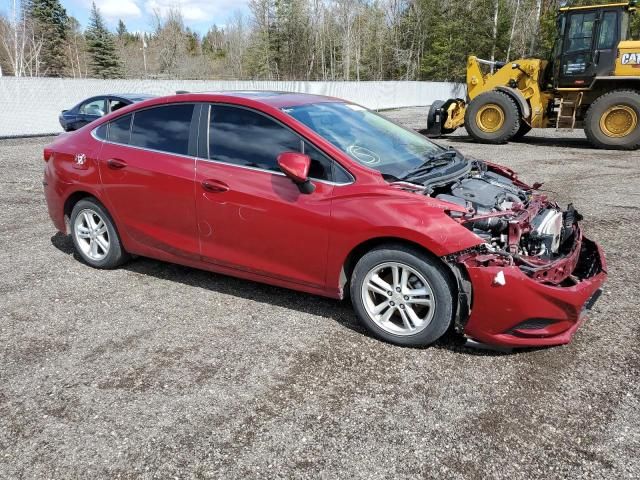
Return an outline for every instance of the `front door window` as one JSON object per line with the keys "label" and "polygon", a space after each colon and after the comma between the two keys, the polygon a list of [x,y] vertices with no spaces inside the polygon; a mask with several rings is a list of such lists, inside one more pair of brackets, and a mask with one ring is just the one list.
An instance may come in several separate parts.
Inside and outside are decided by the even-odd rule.
{"label": "front door window", "polygon": [[80,108],[80,114],[87,115],[99,117],[104,115],[106,111],[105,106],[105,99],[100,99],[98,100],[94,100],[90,102],[83,104]]}

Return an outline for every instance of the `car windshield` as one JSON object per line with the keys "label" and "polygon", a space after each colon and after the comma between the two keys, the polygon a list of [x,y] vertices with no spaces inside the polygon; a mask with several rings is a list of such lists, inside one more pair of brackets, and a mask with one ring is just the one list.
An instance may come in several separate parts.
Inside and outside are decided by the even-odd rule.
{"label": "car windshield", "polygon": [[283,108],[283,111],[307,126],[358,162],[393,177],[399,178],[428,161],[430,156],[438,154],[444,150],[417,133],[400,126],[369,110],[353,104],[333,102],[327,102]]}

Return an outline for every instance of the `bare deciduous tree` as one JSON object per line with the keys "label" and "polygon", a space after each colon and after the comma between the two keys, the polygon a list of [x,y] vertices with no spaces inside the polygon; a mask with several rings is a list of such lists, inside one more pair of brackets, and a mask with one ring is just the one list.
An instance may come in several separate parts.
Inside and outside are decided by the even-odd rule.
{"label": "bare deciduous tree", "polygon": [[[123,21],[118,22],[118,34],[105,33],[114,37],[118,60],[126,77],[259,79],[276,80],[464,80],[467,56],[472,54],[486,58],[511,60],[531,54],[538,55],[550,49],[551,40],[543,38],[539,31],[550,37],[551,20],[560,0],[249,0],[249,14],[234,13],[220,26],[214,25],[202,36],[186,26],[179,5],[167,11],[154,11],[150,32],[130,32]],[[8,0],[11,7],[5,17],[0,19],[0,63],[5,73],[19,75],[42,75],[42,38],[38,38],[19,0]],[[67,21],[64,74],[73,77],[87,77],[87,35],[73,19]],[[540,42],[534,43],[537,35],[541,36]]]}
{"label": "bare deciduous tree", "polygon": [[22,3],[17,0],[13,0],[12,3],[9,17],[3,19],[0,23],[0,45],[13,76],[38,76],[40,73],[41,61],[40,54],[43,43],[43,39],[37,36],[34,30],[32,22],[26,17]]}

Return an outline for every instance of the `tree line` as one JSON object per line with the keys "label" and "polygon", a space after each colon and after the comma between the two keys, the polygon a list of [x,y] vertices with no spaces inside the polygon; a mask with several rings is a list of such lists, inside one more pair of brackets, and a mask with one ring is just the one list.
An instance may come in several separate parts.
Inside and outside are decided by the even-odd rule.
{"label": "tree line", "polygon": [[[130,32],[122,19],[112,32],[96,5],[92,5],[88,26],[84,30],[76,19],[68,15],[59,0],[12,0],[9,11],[0,17],[0,65],[3,75],[112,78],[243,79],[278,80],[420,80],[459,81],[464,79],[467,55],[473,54],[486,59],[506,61],[529,56],[547,57],[555,40],[555,18],[561,0],[249,0],[249,14],[237,12],[231,15],[224,26],[213,25],[203,36],[186,26],[180,9],[176,7],[163,14],[154,11],[151,32]],[[569,4],[583,4],[590,0],[572,0]]]}

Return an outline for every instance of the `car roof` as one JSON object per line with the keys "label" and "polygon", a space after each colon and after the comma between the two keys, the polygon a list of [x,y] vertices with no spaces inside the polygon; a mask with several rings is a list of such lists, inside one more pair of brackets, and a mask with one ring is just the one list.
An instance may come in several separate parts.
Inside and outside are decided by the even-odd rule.
{"label": "car roof", "polygon": [[328,96],[304,93],[279,91],[257,90],[240,90],[236,91],[190,92],[181,93],[177,95],[184,95],[188,96],[195,95],[199,97],[210,95],[216,97],[215,101],[219,101],[225,97],[231,99],[246,99],[251,100],[277,108],[289,107],[316,103],[337,102],[346,102],[344,100]]}
{"label": "car roof", "polygon": [[134,101],[140,101],[156,97],[154,95],[138,93],[113,93],[111,94],[105,94],[104,97],[118,97]]}
{"label": "car roof", "polygon": [[157,97],[153,95],[148,94],[126,93],[108,93],[106,94],[95,95],[84,99],[74,106],[74,109],[86,103],[101,99],[106,99],[112,97],[119,98],[133,102],[138,102],[152,99]]}
{"label": "car roof", "polygon": [[227,103],[257,108],[267,107],[279,110],[285,108],[320,103],[352,103],[341,99],[327,96],[301,93],[269,91],[232,91],[210,92],[192,92],[180,91],[173,95],[157,97],[150,97],[140,102],[135,102],[103,117],[106,122],[117,116],[123,115],[140,109],[172,103],[193,102]]}

